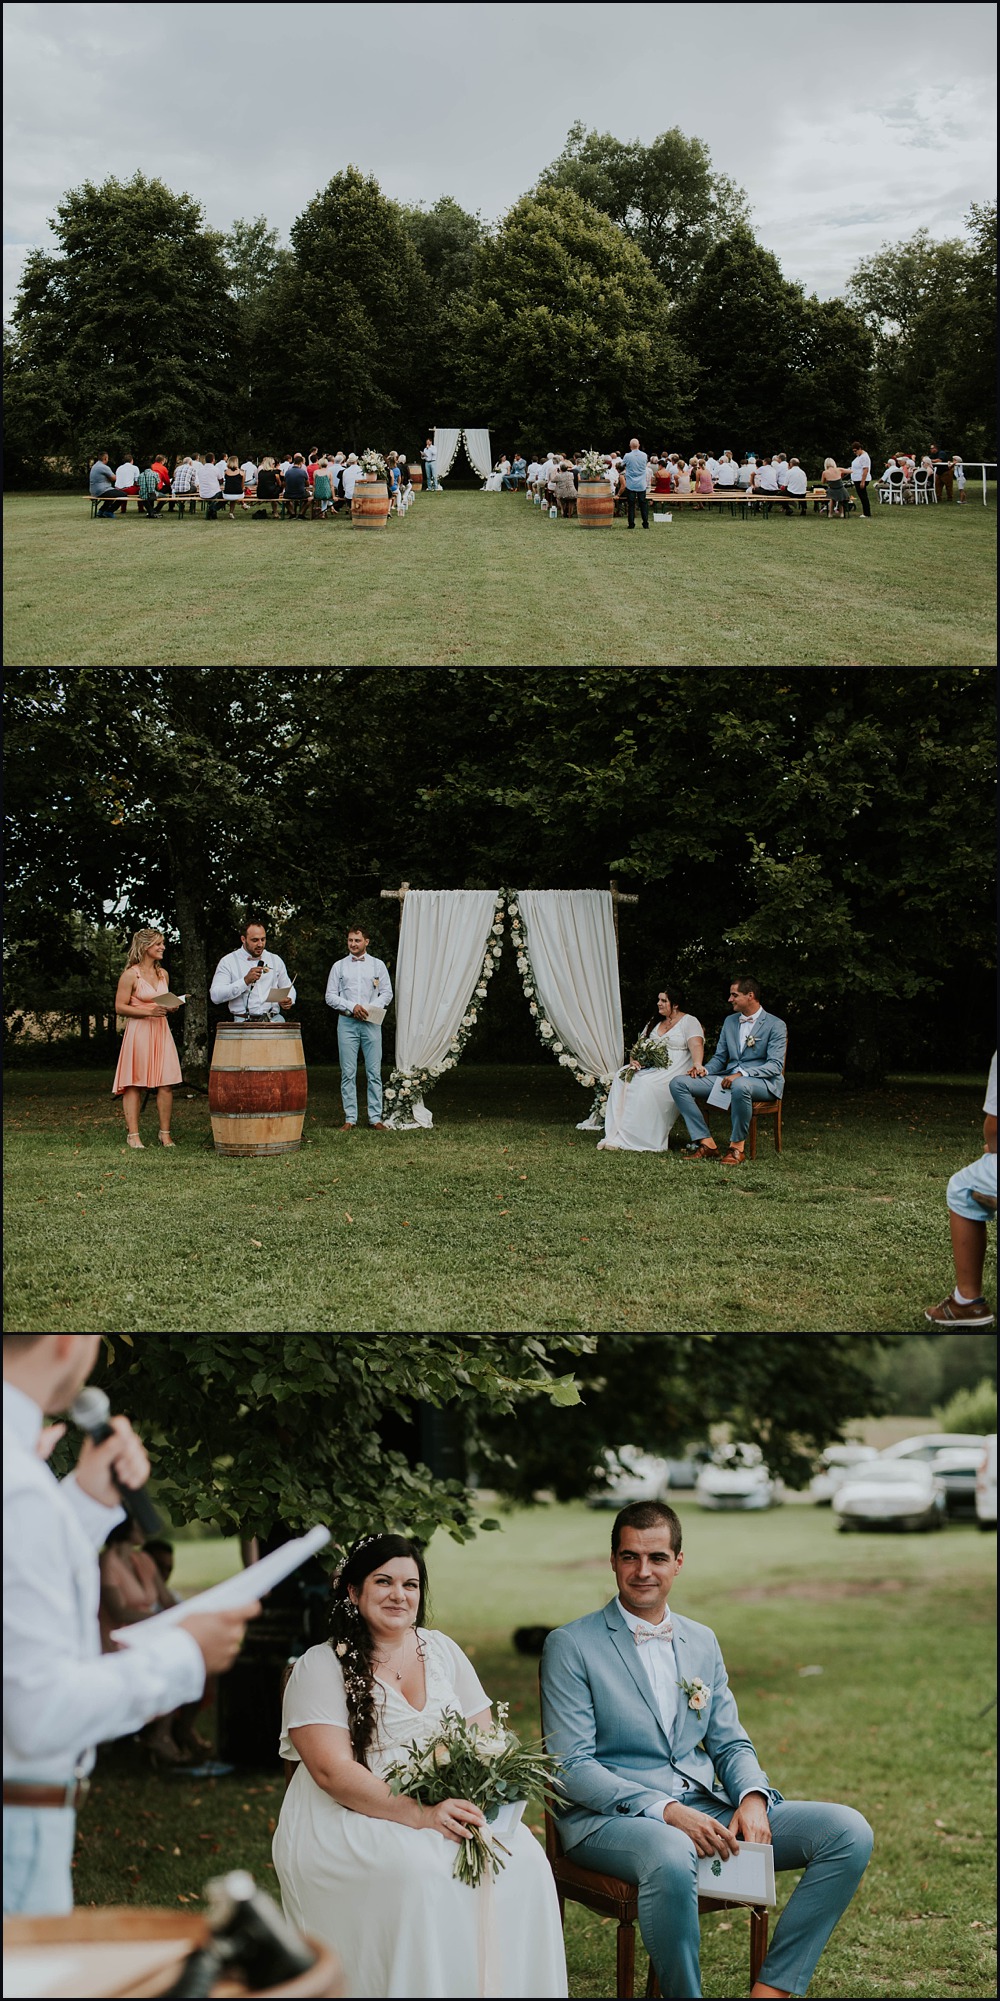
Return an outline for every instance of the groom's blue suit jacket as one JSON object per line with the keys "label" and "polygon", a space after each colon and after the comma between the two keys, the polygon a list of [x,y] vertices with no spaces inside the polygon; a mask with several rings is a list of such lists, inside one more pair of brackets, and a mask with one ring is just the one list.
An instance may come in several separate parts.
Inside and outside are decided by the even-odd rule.
{"label": "groom's blue suit jacket", "polygon": [[541,1670],[542,1715],[547,1747],[561,1762],[560,1782],[570,1804],[558,1808],[561,1839],[570,1848],[598,1829],[610,1814],[634,1816],[675,1790],[672,1773],[735,1807],[746,1790],[760,1790],[772,1804],[783,1797],[769,1783],[740,1724],[716,1635],[707,1626],[673,1614],[674,1652],[679,1678],[692,1684],[699,1677],[711,1691],[708,1708],[695,1713],[680,1688],[672,1741],[667,1740],[653,1691],[630,1629],[614,1599],[602,1609],[550,1633],[544,1647]]}
{"label": "groom's blue suit jacket", "polygon": [[787,1042],[787,1029],[784,1021],[762,1010],[760,1021],[750,1031],[756,1046],[740,1054],[739,1041],[740,1016],[734,1013],[724,1021],[714,1053],[705,1066],[708,1075],[730,1075],[737,1066],[745,1073],[763,1080],[774,1098],[782,1098],[785,1079],[782,1074]]}

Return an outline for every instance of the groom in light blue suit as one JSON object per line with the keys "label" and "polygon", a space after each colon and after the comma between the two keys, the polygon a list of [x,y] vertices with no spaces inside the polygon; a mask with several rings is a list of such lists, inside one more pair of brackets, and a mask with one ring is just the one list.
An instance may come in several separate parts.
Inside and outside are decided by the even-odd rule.
{"label": "groom in light blue suit", "polygon": [[[728,997],[733,1014],[725,1020],[710,1062],[670,1079],[669,1090],[684,1118],[692,1143],[684,1157],[695,1160],[720,1159],[726,1165],[741,1164],[755,1099],[779,1100],[783,1094],[787,1033],[784,1021],[762,1009],[757,981],[747,974],[732,981]],[[729,1148],[720,1156],[701,1107],[718,1081],[730,1095],[731,1137]]]}
{"label": "groom in light blue suit", "polygon": [[680,1522],[671,1507],[639,1502],[620,1511],[613,1526],[611,1559],[619,1595],[602,1609],[549,1634],[540,1666],[543,1720],[548,1749],[560,1759],[566,1804],[559,1812],[560,1837],[571,1861],[637,1883],[640,1931],[665,1998],[700,1996],[697,1858],[735,1853],[737,1838],[773,1843],[775,1869],[804,1871],[779,1922],[752,1996],[804,1995],[821,1951],[854,1894],[871,1854],[873,1832],[858,1811],[834,1803],[787,1800],[772,1786],[741,1726],[717,1639],[707,1626],[667,1612],[668,1595],[683,1565]]}

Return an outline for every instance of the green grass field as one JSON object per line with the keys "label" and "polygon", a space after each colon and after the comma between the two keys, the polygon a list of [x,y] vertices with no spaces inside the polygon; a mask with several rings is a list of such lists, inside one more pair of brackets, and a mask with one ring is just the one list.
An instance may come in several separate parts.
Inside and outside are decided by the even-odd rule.
{"label": "green grass field", "polygon": [[662,1155],[606,1153],[574,1125],[588,1108],[585,1094],[552,1064],[521,1068],[466,1065],[441,1082],[430,1098],[436,1127],[431,1132],[343,1134],[337,1070],[312,1065],[303,1150],[271,1159],[225,1159],[214,1154],[206,1101],[177,1092],[174,1151],[156,1145],[154,1105],[145,1114],[143,1156],[125,1149],[121,1113],[101,1072],[9,1069],[6,1081],[5,1328],[9,1331],[459,1331],[924,1331],[923,1308],[944,1296],[952,1282],[945,1197],[947,1175],[982,1151],[982,1082],[895,1082],[877,1096],[853,1097],[829,1079],[789,1078],[783,1154],[762,1131],[758,1159],[737,1170],[684,1164],[678,1151]]}
{"label": "green grass field", "polygon": [[85,498],[12,496],[5,505],[5,659],[8,665],[604,665],[991,665],[995,659],[995,487],[985,510],[970,485],[965,507],[874,508],[872,521],[773,516],[767,521],[676,508],[672,523],[629,534],[624,520],[598,532],[546,518],[520,495],[421,494],[402,521],[392,520],[384,532],[357,533],[350,525],[162,518],[156,527],[134,513],[113,525],[92,522]]}
{"label": "green grass field", "polygon": [[[842,1799],[864,1811],[876,1831],[875,1855],[857,1896],[821,1960],[809,1992],[816,1997],[987,1996],[995,1993],[995,1718],[996,1542],[965,1523],[949,1524],[939,1536],[837,1535],[830,1510],[790,1505],[763,1515],[704,1515],[682,1494],[686,1563],[670,1600],[677,1610],[710,1624],[719,1635],[744,1725],[774,1783],[786,1796]],[[198,1907],[205,1878],[229,1867],[247,1867],[274,1892],[269,1844],[281,1802],[281,1774],[249,1771],[206,1783],[152,1774],[131,1742],[102,1751],[91,1798],[81,1819],[75,1878],[78,1903]],[[433,1622],[468,1648],[491,1699],[511,1702],[511,1723],[525,1739],[538,1734],[536,1662],[515,1652],[510,1635],[517,1625],[560,1624],[599,1607],[614,1589],[607,1557],[611,1516],[575,1505],[507,1513],[500,1532],[459,1547],[440,1534],[429,1551]],[[568,1992],[577,1998],[613,1993],[614,1926],[570,1905],[567,1917]],[[747,1993],[747,1919],[734,1911],[702,1920],[703,1981],[707,1995],[734,1996]],[[176,1580],[187,1591],[239,1566],[235,1544],[179,1543]],[[647,1961],[638,1949],[636,1993],[643,1993]],[[791,1892],[792,1879],[778,1877],[779,1907]]]}

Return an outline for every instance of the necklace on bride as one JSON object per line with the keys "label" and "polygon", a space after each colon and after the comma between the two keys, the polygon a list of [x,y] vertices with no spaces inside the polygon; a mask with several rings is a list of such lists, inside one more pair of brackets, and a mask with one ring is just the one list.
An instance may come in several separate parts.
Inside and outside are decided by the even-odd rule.
{"label": "necklace on bride", "polygon": [[384,1656],[376,1652],[374,1665],[389,1668],[395,1676],[397,1682],[401,1682],[403,1678],[403,1668],[402,1664],[405,1660],[407,1640],[408,1636],[404,1636],[402,1647],[396,1651],[400,1654],[401,1665],[397,1667],[389,1667],[393,1656],[389,1655]]}

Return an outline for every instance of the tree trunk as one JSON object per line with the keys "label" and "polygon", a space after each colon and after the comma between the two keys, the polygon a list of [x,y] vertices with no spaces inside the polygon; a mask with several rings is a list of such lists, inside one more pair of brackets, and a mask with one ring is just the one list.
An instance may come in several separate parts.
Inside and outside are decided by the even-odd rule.
{"label": "tree trunk", "polygon": [[843,1077],[845,1086],[852,1089],[868,1090],[881,1087],[885,1077],[882,1042],[879,1030],[879,1010],[877,998],[869,993],[862,992],[848,996],[845,1006],[846,1032]]}
{"label": "tree trunk", "polygon": [[90,1016],[88,1011],[81,1011],[79,1018],[81,1042],[85,1049],[90,1044]]}
{"label": "tree trunk", "polygon": [[182,1068],[186,1080],[205,1087],[208,1079],[208,985],[202,903],[196,892],[182,878],[175,855],[171,852],[176,912],[183,956],[186,999],[183,1018]]}

